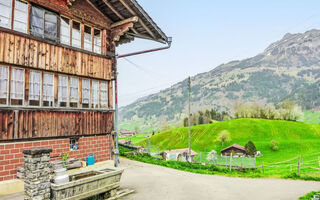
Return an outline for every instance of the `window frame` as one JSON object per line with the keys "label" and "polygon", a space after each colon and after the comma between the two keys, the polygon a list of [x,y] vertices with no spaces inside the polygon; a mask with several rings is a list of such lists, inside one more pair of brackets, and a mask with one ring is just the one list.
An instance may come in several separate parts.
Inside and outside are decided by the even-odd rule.
{"label": "window frame", "polygon": [[[6,28],[8,29],[12,29],[13,27],[12,28],[12,23],[13,17],[12,19],[13,13],[12,14],[13,6],[13,0],[10,0],[10,5],[9,9],[10,11],[10,15],[9,20],[8,18],[9,23],[8,27],[0,25],[0,27]],[[3,2],[2,4],[0,0],[0,4],[5,7],[9,7],[5,4]],[[5,17],[6,19],[6,17],[1,15],[1,17]]]}
{"label": "window frame", "polygon": [[[91,92],[91,88],[90,85],[91,79],[83,78],[81,80],[82,87],[81,88],[81,104],[82,108],[90,108],[90,104],[91,100],[90,96]],[[85,97],[84,91],[84,87],[87,91],[88,89],[88,97],[85,98],[88,100],[88,103],[84,103],[84,98],[85,100],[84,95]],[[84,81],[88,81],[88,88],[85,88],[84,85]],[[84,105],[87,105],[87,107],[84,107]]]}
{"label": "window frame", "polygon": [[[41,100],[43,97],[42,91],[43,87],[42,75],[41,71],[34,70],[30,70],[29,81],[29,92],[28,105],[30,105],[30,101],[38,101],[33,99],[32,100],[30,99],[31,95],[30,93],[31,89],[31,73],[38,73],[40,74],[39,87],[39,105],[31,105],[34,106],[41,106],[42,104],[41,105]],[[31,94],[34,96],[35,96],[35,94]],[[35,84],[34,82],[33,84]]]}
{"label": "window frame", "polygon": [[[11,71],[10,84],[10,94],[9,105],[14,107],[23,106],[25,105],[25,77],[25,69],[20,67],[11,67]],[[23,82],[22,97],[22,99],[13,99],[12,96],[13,96],[12,93],[12,81],[18,81],[19,83],[19,80],[15,80],[11,79],[13,78],[13,71],[14,69],[18,69],[23,71],[23,81],[20,82]],[[22,102],[22,104],[20,105],[12,105],[12,100],[21,100]]]}
{"label": "window frame", "polygon": [[[80,81],[79,77],[75,76],[69,76],[70,80],[69,91],[69,107],[72,108],[78,108],[79,106],[79,81]],[[76,92],[77,90],[77,96],[75,101],[72,101],[73,97],[72,99],[72,89],[76,89],[73,87],[72,86],[72,79],[76,79],[78,84],[77,85]],[[77,106],[75,107],[71,106],[71,104],[76,104]]]}
{"label": "window frame", "polygon": [[[15,4],[12,15],[15,16],[11,19],[13,26],[11,28],[12,30],[26,34],[28,34],[29,22],[28,24],[29,20],[28,21],[29,17],[29,3],[25,1],[21,0],[12,0],[15,1]],[[19,2],[23,4],[26,4],[27,8],[26,13],[26,22],[22,22],[18,20],[16,20],[16,11],[23,12],[23,10],[17,9],[16,4],[18,2]],[[23,23],[25,23],[26,27],[24,28],[27,28],[23,31],[15,28],[15,26],[16,22]]]}
{"label": "window frame", "polygon": [[[101,99],[100,103],[100,107],[103,108],[108,108],[109,106],[109,97],[108,93],[109,95],[108,90],[109,90],[108,85],[108,81],[100,81],[100,99]],[[103,100],[102,96],[103,97],[102,93],[106,93],[106,97],[105,101],[106,100],[105,104],[103,104]],[[102,86],[104,84],[106,84],[106,86],[105,91]]]}
{"label": "window frame", "polygon": [[[31,10],[29,18],[30,20],[29,29],[30,27],[30,35],[41,38],[46,39],[60,43],[60,15],[43,7],[37,5],[31,4]],[[56,36],[55,38],[47,37],[46,34],[46,17],[45,19],[46,13],[50,14],[55,16],[57,20],[56,23]],[[43,25],[42,29],[43,29],[41,36],[38,32],[33,31],[33,15],[32,13],[34,8],[38,9],[43,11],[43,15],[42,17],[43,21]],[[51,23],[50,20],[49,22]]]}
{"label": "window frame", "polygon": [[[58,28],[60,33],[59,34],[59,43],[65,45],[72,46],[71,44],[72,38],[71,38],[72,36],[71,31],[72,33],[71,25],[73,25],[72,20],[71,18],[70,20],[70,18],[63,15],[60,15],[59,18],[60,21],[59,28]],[[62,24],[62,18],[68,19],[69,20],[68,33],[69,43],[67,44],[62,42],[62,37],[60,36],[65,36],[61,30]]]}
{"label": "window frame", "polygon": [[[54,107],[55,102],[54,98],[55,98],[54,92],[55,88],[55,83],[54,79],[55,75],[54,73],[43,72],[43,75],[41,87],[41,106],[46,107]],[[49,84],[45,83],[45,75],[47,75],[45,74],[53,76],[52,77],[52,106],[50,106],[50,102],[48,106],[44,105],[44,101],[46,101],[51,102],[46,99],[44,99],[44,85],[48,85]]]}
{"label": "window frame", "polygon": [[[58,89],[58,107],[63,107],[63,108],[67,107],[66,108],[70,106],[68,105],[69,101],[69,82],[68,84],[69,80],[69,76],[67,75],[58,74],[58,87],[57,85]],[[62,101],[60,101],[60,98],[59,93],[61,87],[63,87],[59,85],[60,81],[60,77],[65,77],[66,79],[66,85],[67,93],[65,97],[66,97],[66,102]],[[66,103],[66,106],[61,106],[61,103]],[[64,97],[65,96],[61,97],[64,98]]]}
{"label": "window frame", "polygon": [[[93,52],[93,45],[94,43],[92,31],[94,30],[94,27],[93,27],[89,25],[83,24],[84,29],[83,32],[83,36],[80,37],[83,37],[83,50]],[[86,33],[85,31],[86,27],[90,28],[90,41],[91,39],[90,45],[90,49],[86,48],[86,44],[85,35],[89,33]]]}
{"label": "window frame", "polygon": [[[92,79],[91,94],[92,94],[91,97],[91,108],[94,109],[100,108],[100,101],[99,103],[100,94],[99,90],[100,82],[99,80]],[[94,100],[94,83],[97,83],[97,104],[94,104],[95,103]],[[94,106],[96,105],[96,107]]]}
{"label": "window frame", "polygon": [[[72,20],[72,26],[71,28],[72,34],[70,35],[72,43],[71,41],[71,47],[82,49],[82,37],[83,39],[82,32],[82,23],[76,20]],[[74,46],[74,41],[73,43],[74,39],[74,31],[73,33],[74,28],[73,27],[75,22],[78,23],[80,28],[79,29],[80,38],[75,40],[78,41],[79,39],[80,45],[81,46]]]}
{"label": "window frame", "polygon": [[6,104],[0,104],[0,106],[8,106],[9,104],[9,98],[10,90],[9,86],[10,78],[10,67],[5,65],[0,65],[0,67],[6,67],[7,69],[7,80],[6,78],[7,82],[6,80],[7,84],[6,93],[6,98],[5,98],[6,100]]}
{"label": "window frame", "polygon": [[[93,28],[93,52],[98,54],[102,54],[102,31],[101,29]],[[95,44],[96,38],[99,38],[95,36],[94,31],[97,30],[100,32],[100,39],[99,37],[100,41],[100,46]],[[99,49],[99,52],[96,51],[96,47],[101,47],[97,49]]]}

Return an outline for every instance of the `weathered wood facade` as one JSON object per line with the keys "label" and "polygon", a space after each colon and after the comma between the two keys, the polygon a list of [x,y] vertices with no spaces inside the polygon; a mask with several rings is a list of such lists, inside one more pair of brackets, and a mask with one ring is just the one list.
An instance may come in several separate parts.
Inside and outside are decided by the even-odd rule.
{"label": "weathered wood facade", "polygon": [[0,113],[0,132],[1,140],[35,139],[44,139],[60,137],[77,136],[99,135],[109,133],[113,130],[113,114],[110,112],[101,112],[89,111],[85,112],[73,111],[49,111],[15,110],[9,110],[5,111],[3,109]]}
{"label": "weathered wood facade", "polygon": [[69,152],[71,157],[82,158],[93,152],[99,161],[112,159],[112,152],[114,141],[111,133],[114,129],[114,83],[117,75],[115,49],[118,45],[130,42],[136,37],[147,39],[163,43],[168,43],[168,39],[165,35],[135,0],[0,0],[0,164],[0,181],[16,178],[16,169],[24,164],[22,149],[33,147],[46,147],[54,149],[50,156],[56,159],[64,152]]}

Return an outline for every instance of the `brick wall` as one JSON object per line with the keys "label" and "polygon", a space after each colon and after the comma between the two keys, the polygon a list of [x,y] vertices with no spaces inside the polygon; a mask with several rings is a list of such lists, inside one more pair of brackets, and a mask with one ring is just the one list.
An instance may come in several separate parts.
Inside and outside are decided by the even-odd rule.
{"label": "brick wall", "polygon": [[71,158],[80,158],[87,157],[91,153],[95,153],[98,162],[112,159],[111,158],[111,140],[110,142],[111,136],[109,135],[107,136],[97,136],[83,137],[79,138],[79,149],[70,151],[69,144],[69,139],[59,139],[36,141],[25,142],[5,143],[0,143],[0,181],[13,179],[16,178],[16,171],[17,167],[23,166],[24,162],[23,154],[22,153],[23,149],[26,149],[34,147],[48,147],[53,149],[53,152],[50,154],[51,160],[56,160],[61,159],[60,156],[62,152],[68,152]]}

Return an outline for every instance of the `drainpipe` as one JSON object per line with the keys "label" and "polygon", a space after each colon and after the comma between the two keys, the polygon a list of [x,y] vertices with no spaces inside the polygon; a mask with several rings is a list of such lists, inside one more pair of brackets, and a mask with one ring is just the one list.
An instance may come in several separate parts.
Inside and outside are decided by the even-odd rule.
{"label": "drainpipe", "polygon": [[[119,136],[118,129],[118,92],[117,81],[118,73],[116,73],[115,78],[115,127],[116,131],[115,146],[116,149],[114,151],[115,157],[115,161],[114,166],[117,167],[119,166],[119,158],[118,139],[118,134]],[[168,37],[167,44],[167,46],[166,47],[150,49],[148,50],[139,51],[121,55],[114,55],[115,62],[117,65],[117,59],[120,58],[128,57],[142,54],[154,52],[168,49],[171,47],[172,41],[172,37]]]}

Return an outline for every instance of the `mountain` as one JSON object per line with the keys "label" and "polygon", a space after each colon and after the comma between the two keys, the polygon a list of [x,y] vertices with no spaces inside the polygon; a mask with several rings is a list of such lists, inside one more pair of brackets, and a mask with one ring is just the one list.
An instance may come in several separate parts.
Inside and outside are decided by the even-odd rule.
{"label": "mountain", "polygon": [[[266,103],[277,103],[287,98],[292,99],[305,109],[318,109],[320,105],[320,93],[319,89],[320,71],[320,30],[311,30],[304,33],[292,34],[287,33],[281,40],[273,43],[269,46],[261,53],[253,57],[239,61],[233,61],[219,66],[208,72],[199,74],[191,78],[191,101],[192,113],[202,109],[211,108],[232,113],[233,107],[235,101]],[[180,120],[184,117],[187,110],[187,79],[160,92],[140,99],[135,102],[120,109],[120,119],[122,123],[129,123],[134,124],[138,122],[146,127],[160,125],[164,122],[176,122]]]}

